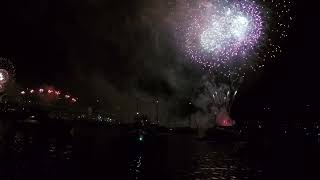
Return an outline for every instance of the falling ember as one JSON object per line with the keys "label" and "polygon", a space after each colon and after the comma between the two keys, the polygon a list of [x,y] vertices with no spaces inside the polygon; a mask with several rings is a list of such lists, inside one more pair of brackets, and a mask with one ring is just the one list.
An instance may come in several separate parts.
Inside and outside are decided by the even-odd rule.
{"label": "falling ember", "polygon": [[65,95],[65,98],[68,99],[70,98],[70,95]]}

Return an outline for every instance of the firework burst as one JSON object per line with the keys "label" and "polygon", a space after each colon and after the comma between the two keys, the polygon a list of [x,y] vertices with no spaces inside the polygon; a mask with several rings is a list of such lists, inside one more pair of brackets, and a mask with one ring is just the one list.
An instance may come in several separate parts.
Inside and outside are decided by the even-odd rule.
{"label": "firework burst", "polygon": [[196,16],[193,20],[192,25],[187,30],[185,43],[187,52],[190,55],[198,62],[208,65],[212,64],[210,59],[214,59],[215,63],[222,64],[226,63],[234,57],[240,56],[244,56],[251,50],[253,50],[258,43],[262,35],[263,22],[259,8],[252,2],[243,1],[245,2],[229,3],[230,2],[219,3],[215,5],[206,6],[202,8],[205,15]]}
{"label": "firework burst", "polygon": [[0,92],[2,92],[6,90],[7,86],[10,82],[14,81],[15,73],[15,69],[13,65],[10,60],[4,58],[0,58]]}
{"label": "firework burst", "polygon": [[[251,70],[255,71],[264,66],[266,60],[276,59],[278,54],[282,52],[281,45],[282,39],[288,37],[289,28],[293,18],[291,15],[291,2],[287,0],[202,0],[195,1],[189,0],[177,0],[175,6],[172,10],[171,15],[175,29],[175,37],[178,42],[178,46],[187,57],[187,59],[200,65],[206,70],[203,81],[200,84],[199,92],[193,101],[200,108],[208,114],[208,118],[216,117],[216,124],[221,124],[221,119],[225,121],[225,117],[230,120],[230,115],[231,107],[245,76],[247,70]],[[229,125],[235,124],[233,123],[226,123]]]}
{"label": "firework burst", "polygon": [[211,71],[218,71],[223,74],[229,76],[235,73],[244,72],[244,68],[250,68],[254,70],[258,67],[262,67],[265,60],[276,58],[277,53],[282,52],[279,43],[282,38],[286,37],[292,17],[290,15],[290,1],[277,1],[273,0],[269,1],[264,0],[260,1],[244,0],[202,0],[195,2],[190,2],[187,0],[183,3],[177,4],[175,16],[179,16],[176,25],[176,29],[179,45],[191,60],[198,63]]}
{"label": "firework burst", "polygon": [[8,82],[9,80],[9,75],[8,71],[4,69],[0,69],[0,84],[4,84]]}

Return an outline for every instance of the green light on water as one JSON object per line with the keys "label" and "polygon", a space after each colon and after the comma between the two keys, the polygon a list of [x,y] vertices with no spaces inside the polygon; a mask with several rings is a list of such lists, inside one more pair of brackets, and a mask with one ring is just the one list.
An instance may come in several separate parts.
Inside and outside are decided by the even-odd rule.
{"label": "green light on water", "polygon": [[140,136],[139,139],[139,141],[143,141],[143,136]]}

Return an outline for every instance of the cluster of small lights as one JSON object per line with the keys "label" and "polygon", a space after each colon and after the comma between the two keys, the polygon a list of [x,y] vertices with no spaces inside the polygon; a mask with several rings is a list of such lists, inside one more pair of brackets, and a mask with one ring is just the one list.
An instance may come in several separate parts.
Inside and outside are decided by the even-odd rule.
{"label": "cluster of small lights", "polygon": [[106,116],[98,115],[97,116],[97,121],[99,122],[110,123],[114,122],[114,119],[111,118]]}
{"label": "cluster of small lights", "polygon": [[224,74],[229,76],[236,72],[244,72],[244,69],[256,70],[263,67],[265,61],[275,59],[282,52],[280,44],[282,39],[287,37],[292,19],[294,18],[290,15],[292,3],[288,0],[280,1],[273,0],[269,1],[265,0],[204,0],[193,2],[186,1],[176,6],[183,6],[183,8],[177,7],[172,15],[178,19],[176,23],[176,30],[179,43],[183,50],[191,60],[200,64],[206,69]]}
{"label": "cluster of small lights", "polygon": [[[52,95],[57,97],[61,97],[59,96],[62,95],[61,91],[52,89],[48,89],[46,90],[43,88],[41,88],[37,90],[33,89],[22,90],[20,93],[22,95],[30,94],[31,96],[31,94],[40,95],[45,95],[43,94]],[[65,99],[69,99],[74,103],[78,101],[78,98],[74,97],[70,97],[72,96],[68,94],[64,94],[63,96]]]}

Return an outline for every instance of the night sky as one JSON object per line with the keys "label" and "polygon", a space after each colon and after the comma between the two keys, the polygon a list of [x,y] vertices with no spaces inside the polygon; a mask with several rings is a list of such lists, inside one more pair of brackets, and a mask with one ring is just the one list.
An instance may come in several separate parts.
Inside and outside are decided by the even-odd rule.
{"label": "night sky", "polygon": [[[169,13],[161,1],[139,0],[114,1],[94,0],[5,0],[0,2],[0,15],[1,25],[0,38],[1,42],[0,56],[10,58],[16,66],[16,82],[23,87],[37,87],[45,84],[52,85],[75,94],[84,102],[90,104],[98,97],[102,99],[106,108],[121,111],[127,118],[135,109],[135,96],[141,97],[150,104],[157,97],[169,107],[165,111],[169,114],[179,114],[180,108],[175,108],[186,101],[192,95],[192,89],[202,75],[196,67],[186,62],[175,48],[174,43],[160,15]],[[273,104],[288,111],[295,106],[303,106],[307,103],[318,107],[319,88],[318,46],[317,46],[319,30],[316,6],[305,1],[297,2],[295,20],[288,39],[283,45],[284,52],[277,61],[268,63],[264,69],[250,75],[241,87],[233,111],[239,112],[256,107],[262,107],[267,104]]]}

